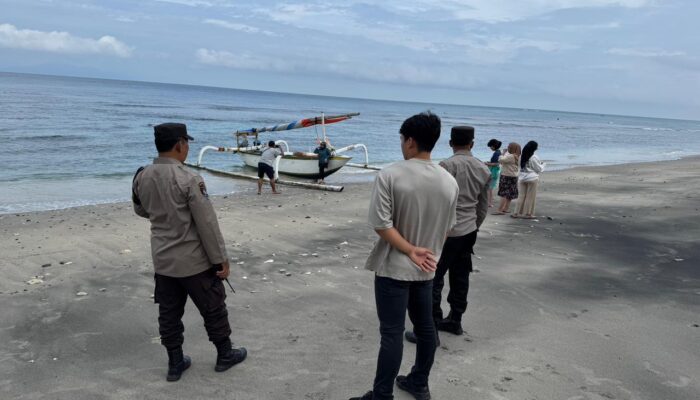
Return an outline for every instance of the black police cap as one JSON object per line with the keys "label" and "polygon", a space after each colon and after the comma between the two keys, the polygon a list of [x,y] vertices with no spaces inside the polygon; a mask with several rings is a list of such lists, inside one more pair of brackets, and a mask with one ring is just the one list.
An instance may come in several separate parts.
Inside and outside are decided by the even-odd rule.
{"label": "black police cap", "polygon": [[451,130],[451,140],[454,145],[460,146],[464,146],[468,145],[473,142],[474,138],[475,130],[472,126],[454,126]]}
{"label": "black police cap", "polygon": [[174,139],[185,138],[192,142],[194,138],[187,134],[187,129],[185,124],[179,123],[165,123],[154,126],[154,135],[156,140],[170,140]]}

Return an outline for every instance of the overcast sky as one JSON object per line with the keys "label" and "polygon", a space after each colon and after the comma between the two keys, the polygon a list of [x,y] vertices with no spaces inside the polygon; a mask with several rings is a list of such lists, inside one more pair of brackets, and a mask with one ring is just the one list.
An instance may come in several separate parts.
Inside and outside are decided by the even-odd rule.
{"label": "overcast sky", "polygon": [[700,0],[387,0],[374,2],[362,0],[325,1],[217,0],[0,0],[0,71],[40,73],[193,84],[339,96],[651,116],[700,119]]}

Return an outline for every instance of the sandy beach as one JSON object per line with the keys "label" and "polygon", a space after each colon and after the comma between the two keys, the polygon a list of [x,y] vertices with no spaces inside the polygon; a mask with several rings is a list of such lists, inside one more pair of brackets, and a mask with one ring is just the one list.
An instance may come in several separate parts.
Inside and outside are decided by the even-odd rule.
{"label": "sandy beach", "polygon": [[[56,211],[0,215],[0,399],[346,399],[371,389],[379,338],[373,291],[373,274],[362,268],[376,235],[365,225],[370,184],[349,184],[341,194],[282,187],[283,196],[256,196],[252,182],[250,192],[213,198],[232,263],[231,281],[236,289],[227,299],[235,344],[249,348],[247,361],[224,373],[214,373],[215,350],[208,341],[197,309],[189,302],[185,316],[185,350],[194,363],[178,383],[165,382],[167,356],[159,342],[150,250],[148,221],[135,216],[129,203],[90,206]],[[480,230],[463,337],[442,333],[430,382],[433,399],[581,399],[700,399],[700,201],[700,157],[676,161],[583,168],[544,173],[540,187],[536,221],[490,215]],[[405,344],[403,374],[412,364],[414,345]],[[397,389],[396,399],[411,398]]]}

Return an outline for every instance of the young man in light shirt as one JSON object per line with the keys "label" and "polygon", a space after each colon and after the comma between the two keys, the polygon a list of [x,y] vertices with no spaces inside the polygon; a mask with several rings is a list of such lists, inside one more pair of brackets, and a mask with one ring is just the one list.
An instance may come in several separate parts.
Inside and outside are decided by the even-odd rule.
{"label": "young man in light shirt", "polygon": [[[432,281],[442,247],[448,233],[456,223],[456,207],[459,189],[455,179],[443,168],[431,161],[431,152],[440,135],[440,119],[434,114],[427,112],[408,118],[400,128],[400,140],[404,161],[397,162],[379,172],[375,181],[370,201],[369,222],[379,237],[366,263],[366,268],[375,272],[375,298],[380,327],[381,341],[373,389],[362,396],[350,400],[393,399],[394,379],[398,386],[420,400],[430,399],[428,380],[436,348],[436,333],[432,313]],[[403,335],[407,309],[417,338],[416,362],[408,376],[398,376],[403,352]]]}

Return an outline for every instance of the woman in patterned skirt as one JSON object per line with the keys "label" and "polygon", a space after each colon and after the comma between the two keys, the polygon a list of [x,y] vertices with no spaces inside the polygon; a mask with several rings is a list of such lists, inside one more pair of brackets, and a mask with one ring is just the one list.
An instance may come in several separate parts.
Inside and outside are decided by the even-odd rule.
{"label": "woman in patterned skirt", "polygon": [[513,142],[508,145],[507,152],[498,158],[501,166],[501,174],[499,182],[498,196],[500,196],[501,200],[498,211],[493,214],[497,215],[503,215],[509,212],[510,205],[513,200],[518,198],[518,183],[519,165],[521,150],[521,146],[517,143]]}

